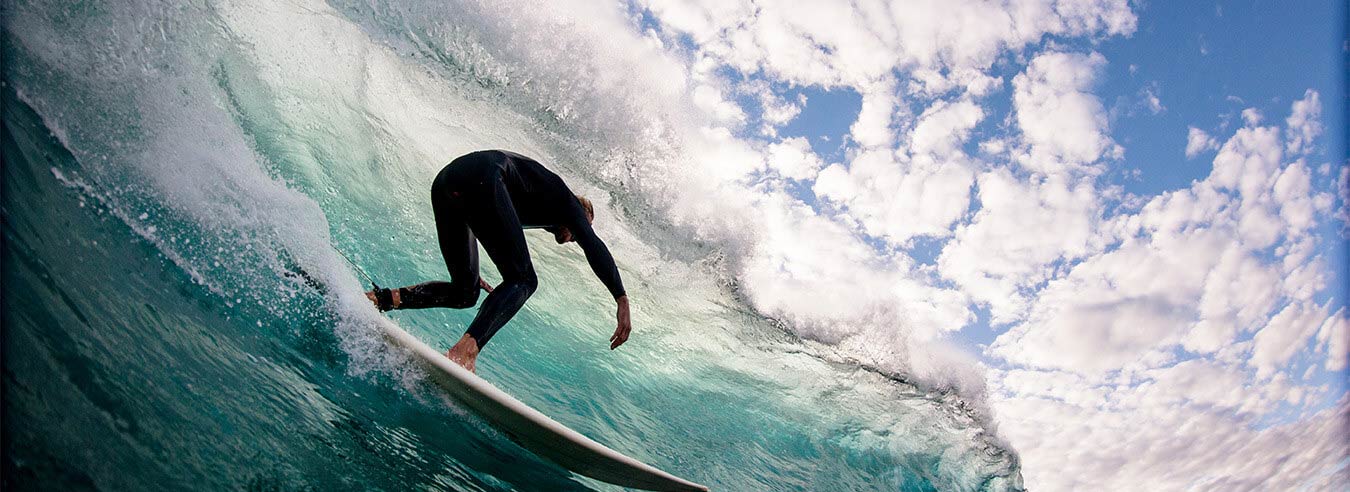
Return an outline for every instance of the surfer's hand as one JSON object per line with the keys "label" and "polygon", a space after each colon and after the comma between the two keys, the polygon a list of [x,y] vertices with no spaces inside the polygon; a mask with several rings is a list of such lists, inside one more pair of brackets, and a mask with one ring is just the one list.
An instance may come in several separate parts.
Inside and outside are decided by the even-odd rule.
{"label": "surfer's hand", "polygon": [[493,288],[486,280],[479,276],[479,284],[481,288],[485,291],[490,294],[493,290]]}
{"label": "surfer's hand", "polygon": [[626,295],[616,299],[618,305],[617,318],[618,320],[616,330],[610,339],[611,343],[611,351],[626,342],[631,331],[631,325],[628,299]]}

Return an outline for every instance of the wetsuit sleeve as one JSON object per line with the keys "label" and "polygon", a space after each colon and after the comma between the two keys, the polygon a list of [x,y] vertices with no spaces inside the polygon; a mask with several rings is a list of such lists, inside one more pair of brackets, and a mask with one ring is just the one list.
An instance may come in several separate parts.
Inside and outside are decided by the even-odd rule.
{"label": "wetsuit sleeve", "polygon": [[594,232],[580,204],[573,197],[571,204],[569,227],[576,241],[582,248],[589,264],[596,275],[606,287],[616,300],[626,294],[616,265],[607,247]]}

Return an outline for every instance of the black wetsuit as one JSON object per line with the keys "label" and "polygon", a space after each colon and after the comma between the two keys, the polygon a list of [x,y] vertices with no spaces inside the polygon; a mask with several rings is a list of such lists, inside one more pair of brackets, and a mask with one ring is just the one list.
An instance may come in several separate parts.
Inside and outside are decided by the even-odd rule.
{"label": "black wetsuit", "polygon": [[591,268],[616,299],[625,294],[618,270],[605,244],[595,235],[582,205],[561,178],[532,159],[512,152],[490,150],[470,153],[456,159],[442,169],[433,182],[431,196],[440,247],[451,278],[450,282],[428,282],[400,290],[400,310],[434,307],[467,308],[476,304],[479,288],[478,241],[481,243],[502,276],[502,282],[487,297],[467,331],[481,348],[523,305],[538,286],[522,229],[566,227],[583,250]]}

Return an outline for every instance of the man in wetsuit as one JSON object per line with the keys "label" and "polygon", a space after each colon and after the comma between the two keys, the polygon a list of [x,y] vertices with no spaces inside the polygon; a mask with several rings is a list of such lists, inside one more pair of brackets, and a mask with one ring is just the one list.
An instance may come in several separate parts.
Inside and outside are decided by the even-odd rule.
{"label": "man in wetsuit", "polygon": [[[612,350],[627,341],[631,328],[628,300],[611,253],[592,230],[593,209],[588,199],[573,194],[560,177],[528,157],[504,150],[477,151],[457,158],[442,169],[433,182],[431,196],[440,248],[452,281],[433,281],[395,289],[380,289],[366,293],[381,311],[438,307],[464,309],[475,305],[480,287],[489,294],[463,336],[445,355],[470,371],[474,371],[477,354],[493,335],[517,313],[538,285],[522,229],[540,227],[553,234],[557,244],[579,243],[593,271],[617,302],[617,327],[610,339]],[[477,242],[482,244],[503,278],[494,290],[479,275]]]}

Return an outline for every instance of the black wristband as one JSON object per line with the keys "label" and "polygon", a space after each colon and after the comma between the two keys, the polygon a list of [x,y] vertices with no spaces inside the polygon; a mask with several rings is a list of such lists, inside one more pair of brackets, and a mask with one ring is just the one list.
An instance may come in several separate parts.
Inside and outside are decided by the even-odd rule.
{"label": "black wristband", "polygon": [[393,309],[393,302],[391,289],[385,288],[378,288],[373,291],[376,298],[378,309],[382,312],[386,312]]}

